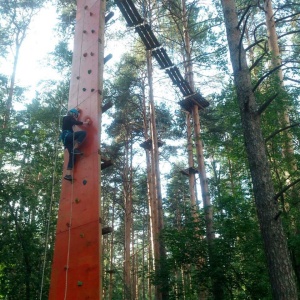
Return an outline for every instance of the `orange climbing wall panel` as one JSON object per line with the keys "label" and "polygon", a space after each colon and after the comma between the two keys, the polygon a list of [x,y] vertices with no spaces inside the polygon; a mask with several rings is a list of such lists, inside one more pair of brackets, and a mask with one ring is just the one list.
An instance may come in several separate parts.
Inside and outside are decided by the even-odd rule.
{"label": "orange climbing wall panel", "polygon": [[[49,300],[96,300],[101,299],[101,252],[100,195],[100,180],[101,164],[98,152],[100,141],[102,80],[103,68],[103,53],[104,13],[103,0],[77,0],[77,9],[74,48],[68,108],[80,108],[80,120],[91,119],[93,124],[75,129],[87,131],[87,137],[81,148],[85,155],[77,157],[73,172],[74,184],[62,179],[62,187],[58,215],[55,246],[52,267]],[[67,150],[65,150],[64,172],[65,172],[68,158]]]}

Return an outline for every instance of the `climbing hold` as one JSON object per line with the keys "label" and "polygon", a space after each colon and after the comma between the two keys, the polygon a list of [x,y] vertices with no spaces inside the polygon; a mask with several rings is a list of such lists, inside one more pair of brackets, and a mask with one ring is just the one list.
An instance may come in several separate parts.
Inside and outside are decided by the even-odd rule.
{"label": "climbing hold", "polygon": [[70,223],[67,222],[66,225],[68,227],[70,227]]}
{"label": "climbing hold", "polygon": [[81,89],[84,91],[86,91],[86,88]]}
{"label": "climbing hold", "polygon": [[87,33],[87,31],[85,30],[83,30],[83,33]]}
{"label": "climbing hold", "polygon": [[80,78],[80,76],[77,76],[76,79],[79,80]]}
{"label": "climbing hold", "polygon": [[[87,121],[88,125],[92,124],[92,120],[90,118],[86,118],[85,121],[86,123]],[[86,182],[87,182],[87,181],[86,180]]]}
{"label": "climbing hold", "polygon": [[98,94],[101,95],[102,95],[102,91],[100,90],[98,90]]}
{"label": "climbing hold", "polygon": [[79,281],[78,281],[77,285],[80,286],[84,285],[83,284],[83,282]]}
{"label": "climbing hold", "polygon": [[86,57],[87,57],[87,53],[84,53],[83,56]]}
{"label": "climbing hold", "polygon": [[83,185],[86,185],[87,184],[87,180],[84,179],[83,181]]}
{"label": "climbing hold", "polygon": [[68,270],[68,266],[66,266],[65,265],[64,270]]}
{"label": "climbing hold", "polygon": [[93,29],[90,31],[93,33],[95,33],[95,30]]}
{"label": "climbing hold", "polygon": [[82,238],[84,238],[84,233],[81,233],[80,236]]}
{"label": "climbing hold", "polygon": [[91,91],[92,92],[94,92],[96,90],[92,88]]}
{"label": "climbing hold", "polygon": [[77,197],[75,200],[75,203],[77,203],[77,205],[80,201]]}
{"label": "climbing hold", "polygon": [[87,5],[83,8],[87,9],[89,7]]}
{"label": "climbing hold", "polygon": [[88,74],[91,74],[92,72],[92,70],[88,70]]}
{"label": "climbing hold", "polygon": [[90,16],[94,15],[92,14],[94,13],[90,12]]}
{"label": "climbing hold", "polygon": [[92,52],[89,54],[92,56],[95,54]]}

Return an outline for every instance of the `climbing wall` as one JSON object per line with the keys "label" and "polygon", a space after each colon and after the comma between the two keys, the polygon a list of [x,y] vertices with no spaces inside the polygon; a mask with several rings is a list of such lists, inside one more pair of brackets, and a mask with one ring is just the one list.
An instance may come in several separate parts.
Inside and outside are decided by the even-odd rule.
{"label": "climbing wall", "polygon": [[[74,49],[68,108],[80,108],[80,120],[84,121],[88,118],[92,120],[92,125],[80,127],[87,132],[87,138],[81,148],[84,156],[78,156],[73,173],[74,183],[62,179],[62,188],[59,206],[55,246],[52,269],[49,300],[101,299],[101,249],[100,186],[101,159],[99,154],[101,119],[101,109],[103,65],[104,56],[103,49],[105,1],[101,0],[77,0],[77,7]],[[65,173],[68,156],[67,150],[65,150],[64,174]]]}

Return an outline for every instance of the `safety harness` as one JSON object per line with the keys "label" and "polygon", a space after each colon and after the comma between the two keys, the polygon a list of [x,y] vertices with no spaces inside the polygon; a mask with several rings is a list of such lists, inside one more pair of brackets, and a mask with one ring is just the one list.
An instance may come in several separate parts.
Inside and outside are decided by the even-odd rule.
{"label": "safety harness", "polygon": [[72,131],[68,130],[64,130],[64,132],[63,130],[60,136],[61,139],[64,145],[65,145],[66,139],[69,134],[72,134]]}

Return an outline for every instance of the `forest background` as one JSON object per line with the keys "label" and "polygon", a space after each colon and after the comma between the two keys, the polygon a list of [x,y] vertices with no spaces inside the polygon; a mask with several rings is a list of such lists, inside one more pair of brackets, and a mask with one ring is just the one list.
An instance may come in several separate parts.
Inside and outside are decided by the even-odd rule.
{"label": "forest background", "polygon": [[[122,56],[114,58],[105,64],[103,105],[113,103],[112,107],[103,114],[103,136],[101,149],[115,164],[102,172],[102,211],[104,223],[115,228],[112,234],[103,236],[103,299],[298,299],[297,288],[300,282],[300,252],[299,149],[299,13],[300,1],[190,1],[134,1],[139,12],[149,24],[174,63],[188,79],[192,70],[195,90],[201,93],[210,103],[209,107],[200,110],[201,134],[196,136],[192,125],[193,139],[188,133],[188,120],[195,123],[195,119],[181,109],[182,94],[153,60],[153,84],[155,111],[154,127],[149,93],[149,63],[144,46],[133,28],[129,29],[113,1],[107,1],[107,10],[116,14],[106,25],[106,54],[122,47]],[[16,80],[19,57],[33,19],[49,1],[41,0],[0,1],[1,66],[6,61],[12,61],[8,72],[0,70],[0,180],[0,299],[47,299],[63,168],[63,147],[59,139],[62,115],[66,114],[68,97],[76,7],[75,1],[59,0],[50,2],[56,7],[59,20],[55,49],[48,57],[48,65],[60,74],[59,80],[42,80],[34,96],[30,97],[25,86],[20,86]],[[159,231],[160,260],[154,262],[153,229],[150,221],[149,168],[158,162],[139,145],[149,136],[150,129],[156,131],[159,140],[165,142],[159,150],[159,173],[152,176],[160,178],[163,224]],[[204,171],[199,165],[199,153],[190,144],[203,146]],[[192,175],[186,171],[191,165],[191,158],[200,174]],[[203,194],[203,182],[208,188],[207,194]],[[192,176],[196,182],[191,187]],[[191,196],[195,192],[195,204]]]}

